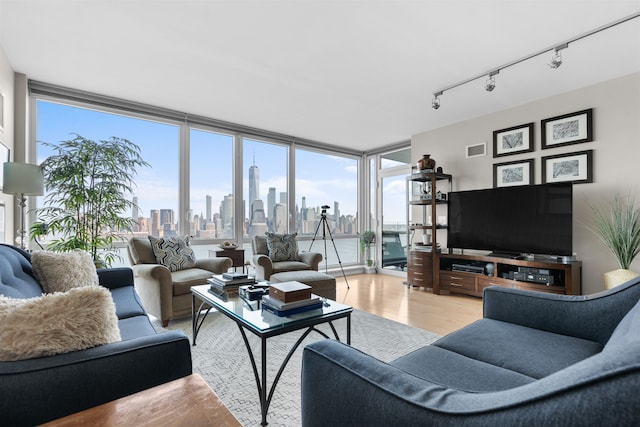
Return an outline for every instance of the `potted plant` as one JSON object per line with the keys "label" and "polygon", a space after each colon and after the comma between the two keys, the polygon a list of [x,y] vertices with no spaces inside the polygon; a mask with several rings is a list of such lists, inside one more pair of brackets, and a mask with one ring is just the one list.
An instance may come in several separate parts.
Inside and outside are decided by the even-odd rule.
{"label": "potted plant", "polygon": [[639,275],[629,269],[634,259],[640,252],[640,207],[636,207],[635,196],[630,195],[625,198],[616,195],[611,203],[607,203],[607,208],[603,209],[590,205],[594,218],[595,227],[593,231],[609,249],[617,260],[619,269],[614,271],[605,273],[605,284],[608,289]]}
{"label": "potted plant", "polygon": [[41,236],[47,232],[53,235],[53,239],[48,243],[47,249],[56,252],[64,252],[80,249],[89,252],[97,266],[110,266],[114,260],[120,258],[114,246],[114,241],[118,239],[121,232],[130,231],[137,220],[125,215],[134,205],[131,199],[137,167],[150,165],[141,158],[140,148],[135,144],[125,139],[114,137],[104,141],[94,141],[76,134],[74,138],[57,144],[43,143],[57,153],[45,159],[42,164],[45,178],[45,194],[43,207],[37,209],[38,221],[33,224],[30,231],[33,237]]}
{"label": "potted plant", "polygon": [[363,232],[360,236],[360,250],[361,254],[365,255],[367,262],[367,266],[370,267],[372,266],[373,262],[370,255],[370,248],[371,244],[375,241],[375,231],[368,230]]}

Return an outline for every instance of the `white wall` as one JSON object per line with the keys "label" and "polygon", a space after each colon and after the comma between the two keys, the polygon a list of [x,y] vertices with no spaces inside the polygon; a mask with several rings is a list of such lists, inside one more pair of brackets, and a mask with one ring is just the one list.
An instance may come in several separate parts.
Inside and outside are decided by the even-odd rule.
{"label": "white wall", "polygon": [[[617,268],[615,258],[585,226],[592,221],[588,204],[610,199],[616,193],[623,195],[635,192],[640,203],[640,73],[634,74],[475,119],[412,136],[412,158],[414,163],[424,154],[431,154],[444,171],[454,176],[454,190],[466,190],[493,187],[493,164],[497,163],[535,158],[535,184],[541,183],[541,157],[590,149],[594,149],[594,182],[589,184],[578,184],[574,186],[574,251],[583,263],[582,284],[583,295],[604,290],[603,273]],[[594,142],[541,150],[541,120],[593,107]],[[523,124],[534,122],[534,152],[493,159],[493,131]],[[465,159],[466,146],[487,142],[487,156]],[[640,273],[640,255],[630,268]]]}
{"label": "white wall", "polygon": [[[10,66],[1,44],[0,45],[0,91],[4,97],[4,121],[4,126],[0,133],[0,141],[10,149],[10,155],[12,161],[14,158],[14,140],[15,136],[14,129],[14,72]],[[0,191],[0,204],[5,205],[4,232],[4,243],[10,243],[13,241],[14,225],[14,200],[13,196],[5,194]]]}

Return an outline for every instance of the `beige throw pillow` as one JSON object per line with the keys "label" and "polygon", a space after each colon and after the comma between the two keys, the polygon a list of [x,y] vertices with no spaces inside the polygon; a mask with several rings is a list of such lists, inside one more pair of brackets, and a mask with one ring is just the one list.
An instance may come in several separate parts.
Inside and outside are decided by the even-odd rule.
{"label": "beige throw pillow", "polygon": [[33,252],[31,259],[34,275],[42,287],[45,293],[64,292],[77,287],[86,286],[98,286],[99,281],[95,265],[91,256],[87,251],[76,250],[72,252],[58,253],[43,251],[37,251]]}
{"label": "beige throw pillow", "polygon": [[101,286],[89,286],[76,288],[63,293],[45,294],[39,297],[24,299],[17,299],[0,296],[0,357],[0,361],[10,361],[42,357],[84,349],[121,340],[114,303],[109,290]]}

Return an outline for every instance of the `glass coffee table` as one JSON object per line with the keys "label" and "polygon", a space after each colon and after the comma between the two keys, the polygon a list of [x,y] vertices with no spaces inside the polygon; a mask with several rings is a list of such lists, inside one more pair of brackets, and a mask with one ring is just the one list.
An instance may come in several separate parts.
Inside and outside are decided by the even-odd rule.
{"label": "glass coffee table", "polygon": [[[256,381],[261,407],[262,425],[268,425],[266,418],[269,406],[276,386],[289,360],[305,338],[313,331],[326,338],[330,338],[327,334],[315,327],[328,322],[335,339],[340,340],[338,333],[332,322],[337,319],[346,318],[346,343],[350,345],[351,321],[352,307],[323,298],[324,303],[322,308],[286,317],[280,317],[261,309],[261,301],[253,301],[240,297],[237,292],[229,293],[214,293],[210,291],[209,285],[192,286],[192,326],[193,338],[192,345],[195,346],[198,332],[209,312],[213,308],[232,320],[237,324],[248,352]],[[283,361],[267,393],[267,339],[290,332],[307,329],[295,343]],[[253,351],[247,338],[246,330],[259,337],[261,341],[261,372],[258,371]]]}

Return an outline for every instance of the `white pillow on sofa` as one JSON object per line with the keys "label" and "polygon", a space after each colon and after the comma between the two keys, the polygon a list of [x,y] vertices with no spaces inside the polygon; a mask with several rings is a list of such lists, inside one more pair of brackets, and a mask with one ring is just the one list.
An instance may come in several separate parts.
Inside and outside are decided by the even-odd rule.
{"label": "white pillow on sofa", "polygon": [[88,348],[121,340],[115,306],[110,291],[102,286],[85,286],[72,289],[63,293],[44,294],[39,297],[24,299],[9,298],[0,295],[0,357],[0,361],[12,361],[54,355]]}
{"label": "white pillow on sofa", "polygon": [[42,287],[45,293],[64,292],[77,287],[84,286],[99,286],[99,281],[95,265],[91,256],[88,252],[79,250],[69,252],[57,253],[46,251],[36,251],[31,254],[31,261],[34,275]]}

